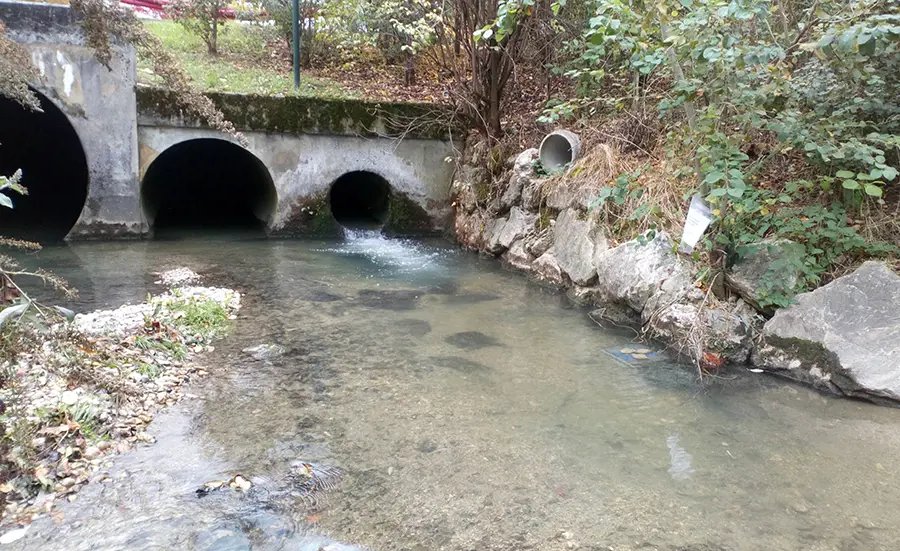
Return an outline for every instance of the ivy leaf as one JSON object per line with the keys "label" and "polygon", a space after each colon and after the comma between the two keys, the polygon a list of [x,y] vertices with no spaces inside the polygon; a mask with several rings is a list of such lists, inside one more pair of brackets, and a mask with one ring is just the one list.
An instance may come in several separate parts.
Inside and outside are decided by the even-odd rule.
{"label": "ivy leaf", "polygon": [[844,180],[842,183],[842,187],[845,189],[852,190],[859,189],[860,185],[857,181],[853,180]]}
{"label": "ivy leaf", "polygon": [[841,170],[836,173],[836,177],[846,179],[851,179],[855,177],[855,173],[850,171],[845,170]]}
{"label": "ivy leaf", "polygon": [[872,184],[867,184],[864,188],[865,193],[870,196],[879,198],[882,197],[883,191],[879,186]]}

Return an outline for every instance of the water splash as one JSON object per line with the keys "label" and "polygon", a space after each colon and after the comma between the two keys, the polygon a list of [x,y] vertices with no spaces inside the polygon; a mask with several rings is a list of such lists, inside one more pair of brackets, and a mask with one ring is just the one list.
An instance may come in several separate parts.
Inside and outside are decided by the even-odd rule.
{"label": "water splash", "polygon": [[324,250],[324,251],[351,256],[363,257],[377,265],[383,266],[402,273],[423,272],[439,266],[438,260],[441,255],[441,251],[424,246],[411,240],[389,238],[383,235],[380,230],[358,230],[344,229],[345,239],[342,245]]}

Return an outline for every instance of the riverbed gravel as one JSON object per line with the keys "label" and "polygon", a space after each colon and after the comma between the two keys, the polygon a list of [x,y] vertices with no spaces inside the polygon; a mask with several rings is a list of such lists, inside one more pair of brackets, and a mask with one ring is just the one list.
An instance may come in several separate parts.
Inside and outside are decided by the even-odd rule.
{"label": "riverbed gravel", "polygon": [[200,276],[185,267],[160,273],[160,282],[170,285],[167,291],[141,303],[76,315],[72,323],[60,322],[40,328],[23,325],[14,329],[28,345],[1,366],[5,380],[0,391],[0,402],[5,410],[0,418],[0,434],[4,435],[0,471],[0,536],[13,537],[40,515],[62,514],[53,507],[61,501],[76,501],[79,489],[90,483],[104,483],[112,456],[154,439],[145,431],[155,413],[183,398],[182,384],[209,374],[200,361],[201,353],[213,351],[212,340],[221,337],[240,307],[241,293],[231,289],[179,284],[200,282]]}

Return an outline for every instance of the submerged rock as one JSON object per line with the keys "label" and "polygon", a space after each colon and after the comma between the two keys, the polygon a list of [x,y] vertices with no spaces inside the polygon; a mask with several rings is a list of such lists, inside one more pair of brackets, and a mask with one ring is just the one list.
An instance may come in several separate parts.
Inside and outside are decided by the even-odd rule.
{"label": "submerged rock", "polygon": [[313,302],[334,302],[342,300],[344,298],[339,295],[320,290],[311,290],[304,294],[304,299]]}
{"label": "submerged rock", "polygon": [[592,284],[597,278],[597,271],[594,264],[595,255],[608,249],[608,242],[601,229],[591,221],[580,219],[578,211],[570,208],[561,212],[554,227],[554,234],[553,251],[559,266],[570,278],[576,284],[585,286]]}
{"label": "submerged rock", "polygon": [[500,343],[493,338],[483,333],[475,331],[470,331],[466,332],[462,332],[451,335],[445,338],[446,342],[458,348],[469,350],[475,350],[487,347],[500,346]]}
{"label": "submerged rock", "polygon": [[430,324],[427,321],[418,319],[403,319],[396,322],[395,326],[410,336],[418,337],[422,337],[429,333],[432,329]]}
{"label": "submerged rock", "polygon": [[446,296],[446,303],[456,305],[468,305],[497,300],[501,298],[499,294],[484,292],[460,292]]}
{"label": "submerged rock", "polygon": [[484,374],[492,370],[491,368],[483,364],[457,356],[435,356],[430,359],[437,367],[447,368],[467,374]]}
{"label": "submerged rock", "polygon": [[801,263],[804,253],[803,245],[787,240],[767,240],[762,242],[745,247],[745,254],[732,268],[726,276],[726,282],[743,298],[757,309],[771,311],[771,307],[762,308],[760,303],[766,303],[774,294],[787,298],[793,297],[799,280]]}
{"label": "submerged rock", "polygon": [[756,366],[796,379],[848,395],[865,398],[876,402],[897,404],[900,400],[900,277],[883,263],[869,260],[851,274],[837,279],[814,291],[798,295],[796,304],[776,312],[773,318],[766,323],[763,332],[763,343],[754,353],[753,362]]}
{"label": "submerged rock", "polygon": [[365,289],[358,292],[359,300],[360,304],[370,308],[397,311],[404,311],[417,308],[420,292],[412,290],[387,290]]}
{"label": "submerged rock", "polygon": [[285,347],[277,344],[265,343],[242,349],[242,352],[251,356],[256,360],[271,360],[283,356],[286,351]]}

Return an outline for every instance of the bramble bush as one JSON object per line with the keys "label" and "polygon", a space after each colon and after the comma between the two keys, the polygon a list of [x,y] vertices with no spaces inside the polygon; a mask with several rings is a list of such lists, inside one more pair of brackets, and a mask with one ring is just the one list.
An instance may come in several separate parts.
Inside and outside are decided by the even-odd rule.
{"label": "bramble bush", "polygon": [[[711,205],[717,220],[705,245],[724,252],[729,260],[739,259],[748,243],[767,237],[787,237],[804,245],[799,291],[814,285],[837,264],[859,257],[895,253],[891,245],[867,242],[847,216],[868,207],[880,208],[898,183],[900,156],[900,3],[878,0],[586,0],[593,13],[585,22],[581,35],[565,44],[569,61],[557,70],[577,82],[577,98],[556,98],[541,115],[544,122],[649,106],[666,124],[666,153],[678,176],[696,178],[695,188]],[[774,162],[787,159],[802,164],[803,180],[778,175]]]}

